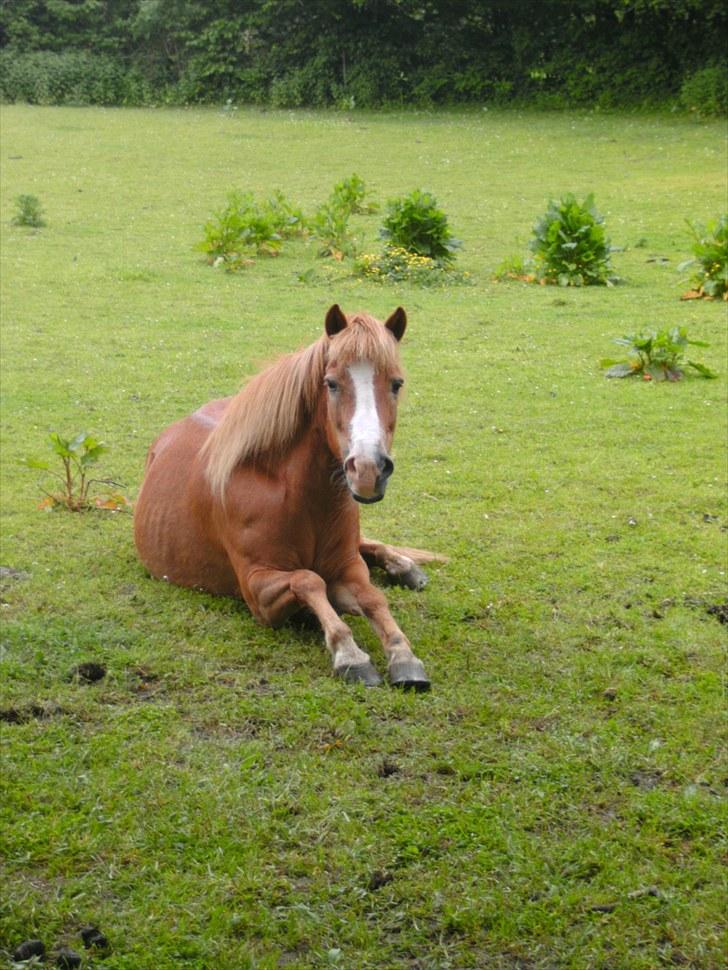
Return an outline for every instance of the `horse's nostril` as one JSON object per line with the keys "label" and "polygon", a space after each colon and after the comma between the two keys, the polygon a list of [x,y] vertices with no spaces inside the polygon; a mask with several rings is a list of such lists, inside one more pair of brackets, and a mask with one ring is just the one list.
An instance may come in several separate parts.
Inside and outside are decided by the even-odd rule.
{"label": "horse's nostril", "polygon": [[392,460],[387,456],[385,456],[382,461],[381,476],[384,480],[390,477],[394,470],[394,464]]}
{"label": "horse's nostril", "polygon": [[345,460],[344,467],[345,472],[351,475],[355,474],[356,468],[356,463],[354,457],[350,457]]}

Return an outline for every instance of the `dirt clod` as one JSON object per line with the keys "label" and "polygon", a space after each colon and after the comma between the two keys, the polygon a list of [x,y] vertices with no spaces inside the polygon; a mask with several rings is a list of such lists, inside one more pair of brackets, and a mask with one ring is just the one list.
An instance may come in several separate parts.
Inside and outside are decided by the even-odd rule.
{"label": "dirt clod", "polygon": [[33,939],[25,941],[18,946],[13,953],[13,960],[17,962],[21,962],[29,960],[35,956],[43,957],[45,953],[45,945],[40,939]]}
{"label": "dirt clod", "polygon": [[636,787],[642,790],[652,790],[660,785],[662,778],[661,772],[652,770],[635,770],[630,776],[630,781]]}
{"label": "dirt clod", "polygon": [[81,929],[80,934],[85,948],[108,949],[109,945],[108,938],[96,927],[91,925]]}
{"label": "dirt clod", "polygon": [[69,948],[61,948],[56,955],[56,966],[69,970],[81,966],[82,958],[77,952]]}
{"label": "dirt clod", "polygon": [[70,679],[85,683],[94,683],[100,681],[106,676],[106,666],[93,662],[85,662],[74,667],[70,673]]}
{"label": "dirt clod", "polygon": [[728,599],[724,603],[712,604],[707,607],[707,613],[717,618],[719,622],[725,625],[728,625]]}
{"label": "dirt clod", "polygon": [[394,880],[393,874],[378,870],[373,872],[368,881],[367,885],[368,891],[376,891]]}
{"label": "dirt clod", "polygon": [[13,707],[0,710],[0,722],[12,724],[24,724],[34,719],[39,720],[45,720],[57,715],[63,714],[63,709],[58,705],[53,704],[46,706],[38,704],[32,704],[22,708]]}

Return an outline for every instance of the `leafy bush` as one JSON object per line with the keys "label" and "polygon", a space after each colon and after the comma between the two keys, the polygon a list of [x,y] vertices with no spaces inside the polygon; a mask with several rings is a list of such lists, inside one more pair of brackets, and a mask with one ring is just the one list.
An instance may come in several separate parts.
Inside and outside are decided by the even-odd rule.
{"label": "leafy bush", "polygon": [[567,194],[558,202],[551,200],[547,211],[534,227],[534,237],[528,246],[534,254],[537,277],[549,283],[556,283],[561,286],[604,285],[613,282],[615,278],[611,275],[610,258],[611,247],[605,233],[602,216],[597,212],[591,193],[580,205],[573,194]]}
{"label": "leafy bush", "polygon": [[709,298],[721,298],[728,301],[728,213],[716,220],[709,222],[707,226],[688,223],[695,240],[693,244],[693,258],[679,265],[678,270],[682,271],[690,267],[695,267],[697,271],[692,279],[697,295]]}
{"label": "leafy bush", "polygon": [[[640,375],[646,380],[665,381],[678,381],[684,376],[683,357],[688,346],[707,347],[706,342],[688,339],[685,327],[675,327],[669,330],[655,331],[622,337],[615,340],[617,344],[628,347],[631,352],[629,360],[616,362],[610,359],[602,360],[602,366],[608,368],[606,376],[612,378],[619,378]],[[702,364],[687,360],[687,364],[705,378],[713,378],[718,375]]]}
{"label": "leafy bush", "polygon": [[[109,487],[113,486],[119,488],[118,484],[108,479],[89,479],[88,474],[90,469],[108,449],[94,437],[84,432],[80,433],[71,439],[66,439],[54,431],[49,436],[49,443],[54,454],[60,458],[62,472],[56,471],[49,462],[28,458],[22,462],[28,467],[46,472],[60,481],[62,488],[61,492],[49,492],[43,489],[46,497],[42,504],[44,508],[64,508],[71,511],[83,511],[92,507],[114,510],[126,507],[129,503],[125,496],[118,492],[109,493]],[[96,497],[92,504],[90,497],[90,487],[95,484],[108,486],[105,495]]]}
{"label": "leafy bush", "polygon": [[312,233],[320,240],[321,244],[319,251],[319,256],[329,256],[341,261],[344,257],[354,255],[356,251],[356,243],[349,231],[348,225],[351,212],[347,206],[340,203],[333,197],[319,208],[310,223]]}
{"label": "leafy bush", "polygon": [[311,232],[322,242],[319,255],[332,257],[338,260],[356,253],[356,243],[349,230],[349,219],[352,214],[373,212],[376,208],[375,204],[366,202],[367,191],[364,181],[354,172],[350,177],[336,184],[327,202],[320,206],[310,223]]}
{"label": "leafy bush", "polygon": [[705,68],[698,71],[685,79],[681,87],[679,99],[682,106],[701,115],[710,116],[725,116],[728,112],[728,68],[724,65]]}
{"label": "leafy bush", "polygon": [[465,272],[461,273],[439,261],[426,256],[418,255],[400,247],[387,247],[381,255],[371,254],[362,254],[357,260],[354,267],[355,275],[380,283],[396,283],[405,282],[420,286],[441,286],[469,282],[469,274]]}
{"label": "leafy bush", "polygon": [[447,216],[438,206],[436,199],[429,193],[416,189],[408,195],[393,200],[388,203],[388,212],[379,235],[387,240],[390,246],[397,247],[420,256],[424,256],[444,264],[452,262],[455,258],[455,253],[463,244],[453,236],[448,224]]}
{"label": "leafy bush", "polygon": [[204,226],[205,238],[198,244],[198,248],[205,253],[210,263],[234,270],[250,264],[252,255],[274,255],[279,252],[284,239],[304,231],[305,224],[301,211],[289,203],[282,192],[276,191],[270,199],[260,205],[251,193],[229,192],[227,205],[216,213]]}
{"label": "leafy bush", "polygon": [[290,202],[281,190],[276,190],[273,194],[264,204],[263,209],[270,218],[271,222],[275,229],[276,233],[284,239],[291,238],[305,233],[307,226],[305,218],[301,209]]}
{"label": "leafy bush", "polygon": [[146,103],[150,99],[147,85],[136,71],[130,71],[116,59],[105,55],[70,51],[64,52],[42,51],[23,54],[4,49],[0,54],[0,99],[7,102],[24,102],[35,104],[121,105]]}
{"label": "leafy bush", "polygon": [[378,203],[367,201],[368,192],[364,181],[355,172],[353,174],[335,185],[332,196],[338,206],[348,210],[352,214],[368,214],[378,211]]}
{"label": "leafy bush", "polygon": [[24,194],[17,197],[15,201],[17,213],[11,221],[13,225],[24,226],[34,228],[39,228],[45,226],[46,222],[43,218],[43,211],[39,199],[33,195]]}

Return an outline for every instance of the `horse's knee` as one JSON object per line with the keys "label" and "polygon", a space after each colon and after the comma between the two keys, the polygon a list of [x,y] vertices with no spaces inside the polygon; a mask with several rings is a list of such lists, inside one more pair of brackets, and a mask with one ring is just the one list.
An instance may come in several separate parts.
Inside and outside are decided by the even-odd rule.
{"label": "horse's knee", "polygon": [[297,570],[291,574],[289,584],[290,591],[299,601],[303,605],[308,605],[314,599],[322,595],[326,596],[326,585],[323,579],[317,574],[309,570]]}
{"label": "horse's knee", "polygon": [[309,607],[320,619],[321,605],[326,597],[326,586],[323,580],[315,573],[305,570],[299,570],[288,573],[280,572],[256,576],[255,582],[248,584],[255,603],[254,613],[264,624],[274,627],[279,627],[302,607]]}

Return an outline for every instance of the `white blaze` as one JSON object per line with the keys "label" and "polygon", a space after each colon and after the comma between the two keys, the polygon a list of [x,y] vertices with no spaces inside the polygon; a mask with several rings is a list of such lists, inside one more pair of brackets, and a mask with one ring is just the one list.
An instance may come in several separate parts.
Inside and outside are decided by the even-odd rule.
{"label": "white blaze", "polygon": [[349,367],[355,391],[355,408],[350,427],[351,431],[349,457],[376,458],[381,449],[382,437],[381,423],[377,410],[374,389],[374,369],[372,363],[356,362]]}

